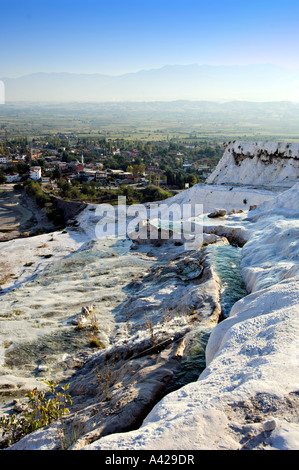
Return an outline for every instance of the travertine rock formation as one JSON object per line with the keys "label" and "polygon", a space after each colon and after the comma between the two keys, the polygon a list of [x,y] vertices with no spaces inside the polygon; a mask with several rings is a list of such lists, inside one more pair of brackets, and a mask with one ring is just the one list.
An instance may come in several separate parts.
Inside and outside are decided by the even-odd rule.
{"label": "travertine rock formation", "polygon": [[270,186],[281,186],[290,187],[299,180],[299,143],[261,142],[254,142],[234,141],[226,144],[225,150],[222,158],[214,171],[206,182],[210,184],[250,184]]}

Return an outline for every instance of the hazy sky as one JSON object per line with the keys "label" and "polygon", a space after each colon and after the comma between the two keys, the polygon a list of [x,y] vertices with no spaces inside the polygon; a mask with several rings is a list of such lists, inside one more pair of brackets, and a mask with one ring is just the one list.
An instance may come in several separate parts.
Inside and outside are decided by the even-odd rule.
{"label": "hazy sky", "polygon": [[249,1],[221,0],[61,0],[0,0],[0,77],[14,77],[36,72],[62,72],[118,74],[176,64],[242,65],[262,63],[268,63],[299,68],[299,0],[253,0]]}

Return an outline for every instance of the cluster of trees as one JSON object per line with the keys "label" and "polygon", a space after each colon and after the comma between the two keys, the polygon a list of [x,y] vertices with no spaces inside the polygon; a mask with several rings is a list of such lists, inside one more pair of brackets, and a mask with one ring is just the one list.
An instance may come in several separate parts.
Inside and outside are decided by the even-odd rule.
{"label": "cluster of trees", "polygon": [[4,184],[5,183],[7,179],[3,171],[0,170],[0,184]]}
{"label": "cluster of trees", "polygon": [[2,184],[6,182],[6,174],[14,173],[18,173],[21,177],[28,173],[29,171],[30,166],[26,163],[22,161],[16,164],[7,166],[5,170],[1,169],[0,170],[0,184]]}
{"label": "cluster of trees", "polygon": [[25,189],[26,193],[30,196],[34,197],[37,203],[41,208],[45,206],[46,204],[51,202],[51,200],[50,196],[45,193],[42,189],[41,185],[37,182],[30,179],[28,179],[22,184],[24,185],[14,185],[15,189],[21,188]]}
{"label": "cluster of trees", "polygon": [[141,202],[151,202],[163,200],[173,196],[173,195],[170,191],[164,190],[159,187],[153,185],[149,185],[142,191],[143,195],[143,201]]}
{"label": "cluster of trees", "polygon": [[170,186],[174,186],[179,188],[182,189],[184,188],[186,183],[188,183],[190,187],[197,183],[198,183],[198,176],[194,173],[189,173],[184,171],[180,169],[167,169],[165,173],[165,174],[167,178],[167,184]]}
{"label": "cluster of trees", "polygon": [[157,186],[153,185],[148,185],[147,187],[138,189],[129,185],[121,185],[116,189],[110,189],[102,188],[99,183],[93,181],[81,183],[77,180],[72,180],[71,184],[62,179],[61,178],[57,183],[59,190],[59,196],[68,200],[78,200],[93,203],[110,203],[117,202],[119,196],[125,196],[127,204],[150,202],[162,200],[172,196],[172,192],[164,190]]}
{"label": "cluster of trees", "polygon": [[17,189],[25,190],[28,195],[34,198],[36,202],[40,208],[45,208],[47,216],[55,225],[59,227],[63,227],[65,223],[64,217],[62,211],[56,207],[56,205],[52,198],[44,192],[39,182],[36,182],[28,178],[23,184],[18,184],[14,186],[16,190]]}
{"label": "cluster of trees", "polygon": [[25,154],[28,152],[29,148],[29,141],[27,137],[17,137],[19,138],[10,139],[6,142],[1,143],[0,146],[0,152],[1,156],[3,154],[8,155],[18,153]]}

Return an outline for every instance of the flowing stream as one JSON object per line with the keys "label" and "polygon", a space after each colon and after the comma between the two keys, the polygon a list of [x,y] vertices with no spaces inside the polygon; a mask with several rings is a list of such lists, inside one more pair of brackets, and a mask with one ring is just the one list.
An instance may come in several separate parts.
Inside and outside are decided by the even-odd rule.
{"label": "flowing stream", "polygon": [[247,295],[247,290],[241,275],[240,269],[241,253],[242,249],[238,247],[231,245],[216,246],[211,243],[207,249],[211,257],[215,270],[221,281],[221,286],[220,299],[223,316],[227,318],[233,305],[242,298]]}
{"label": "flowing stream", "polygon": [[[241,252],[241,248],[231,245],[216,246],[212,244],[207,247],[207,251],[210,256],[216,272],[221,282],[220,303],[221,303],[223,318],[227,318],[233,305],[239,300],[247,295],[246,287],[242,278],[240,270]],[[170,391],[175,390],[193,381],[196,381],[201,373],[206,368],[205,355],[205,350],[212,328],[204,328],[198,327],[196,335],[192,342],[188,357],[184,361],[181,373],[175,377],[170,386]]]}

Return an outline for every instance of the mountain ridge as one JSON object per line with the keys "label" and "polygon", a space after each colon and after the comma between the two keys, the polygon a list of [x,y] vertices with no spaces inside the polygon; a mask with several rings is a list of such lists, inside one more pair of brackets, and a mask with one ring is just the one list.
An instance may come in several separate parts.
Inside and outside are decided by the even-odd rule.
{"label": "mountain ridge", "polygon": [[143,70],[117,75],[59,72],[37,72],[14,78],[1,78],[5,85],[6,95],[6,101],[89,101],[99,102],[104,101],[164,101],[187,100],[226,101],[299,101],[299,71],[274,65],[264,64],[241,66],[192,65],[168,65],[155,69]]}

